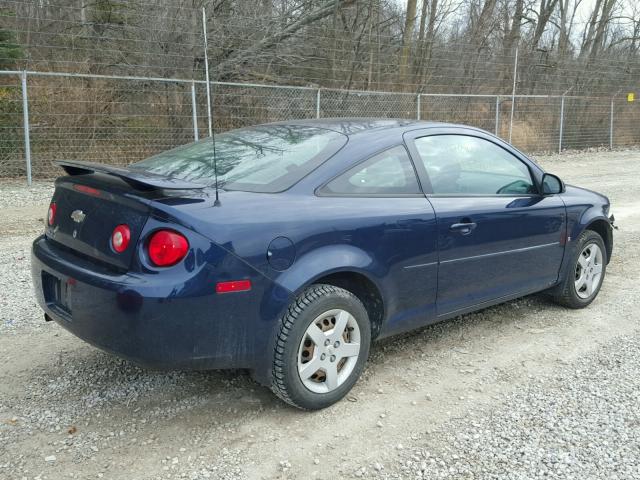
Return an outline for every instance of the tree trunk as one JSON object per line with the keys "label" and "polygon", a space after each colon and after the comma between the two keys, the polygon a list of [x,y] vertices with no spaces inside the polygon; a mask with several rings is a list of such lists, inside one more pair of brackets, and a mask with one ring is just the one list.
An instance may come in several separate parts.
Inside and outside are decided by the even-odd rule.
{"label": "tree trunk", "polygon": [[560,8],[560,27],[558,49],[558,53],[561,60],[565,57],[568,50],[569,42],[569,38],[567,22],[567,17],[569,5],[569,0],[560,0],[559,6]]}
{"label": "tree trunk", "polygon": [[[555,11],[558,0],[541,0],[540,7],[538,13],[538,18],[531,45],[534,49],[538,48],[540,40],[546,29],[549,20],[554,11]],[[562,24],[562,18],[561,21]]]}
{"label": "tree trunk", "polygon": [[417,0],[407,0],[407,8],[404,29],[402,40],[402,46],[399,69],[400,77],[400,83],[405,84],[408,77],[408,65],[410,53],[411,42],[416,16]]}
{"label": "tree trunk", "polygon": [[602,7],[602,13],[596,29],[596,32],[592,42],[589,57],[590,59],[594,59],[597,55],[600,49],[604,47],[604,43],[607,27],[611,19],[611,15],[614,7],[617,0],[604,0]]}
{"label": "tree trunk", "polygon": [[592,43],[594,38],[599,15],[602,3],[602,0],[597,0],[593,10],[588,23],[589,27],[584,34],[581,50],[579,57],[582,58],[590,51]]}

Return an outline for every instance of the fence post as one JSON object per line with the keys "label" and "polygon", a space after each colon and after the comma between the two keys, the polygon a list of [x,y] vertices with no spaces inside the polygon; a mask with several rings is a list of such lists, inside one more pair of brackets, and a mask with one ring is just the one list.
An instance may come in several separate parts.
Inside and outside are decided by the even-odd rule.
{"label": "fence post", "polygon": [[562,152],[563,135],[564,119],[564,107],[565,97],[564,94],[561,98],[560,118],[559,131],[559,138],[558,153]]}
{"label": "fence post", "polygon": [[610,150],[614,149],[613,148],[613,137],[614,115],[614,102],[615,96],[611,97],[610,108],[610,127],[609,138]]}
{"label": "fence post", "polygon": [[518,56],[518,47],[516,47],[515,52],[513,82],[512,96],[511,111],[509,131],[509,138],[508,140],[510,144],[512,140],[513,121],[515,109],[515,102],[516,86],[517,78]]}
{"label": "fence post", "polygon": [[194,140],[197,141],[199,140],[198,124],[197,117],[196,90],[195,87],[195,82],[192,82],[191,85],[192,110],[193,127],[194,133]]}
{"label": "fence post", "polygon": [[421,94],[419,93],[418,92],[417,97],[416,104],[417,114],[416,116],[417,120],[421,120]]}
{"label": "fence post", "polygon": [[321,90],[320,87],[317,91],[316,96],[316,118],[320,119],[321,105]]}
{"label": "fence post", "polygon": [[500,96],[498,95],[496,96],[495,115],[495,135],[499,137],[499,133],[500,113]]}
{"label": "fence post", "polygon": [[558,153],[562,152],[563,137],[564,129],[564,112],[565,96],[573,89],[573,85],[562,94],[561,99],[560,119],[559,132],[559,140]]}
{"label": "fence post", "polygon": [[25,70],[21,74],[22,101],[23,103],[23,121],[24,137],[25,155],[27,179],[28,186],[31,186],[32,182],[31,161],[30,138],[30,131],[29,118],[28,103],[27,80],[27,74]]}

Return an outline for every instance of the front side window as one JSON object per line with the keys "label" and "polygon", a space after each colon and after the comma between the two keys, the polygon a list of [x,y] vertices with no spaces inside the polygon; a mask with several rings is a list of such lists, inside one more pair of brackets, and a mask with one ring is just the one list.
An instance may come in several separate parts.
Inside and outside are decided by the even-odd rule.
{"label": "front side window", "polygon": [[[226,190],[238,190],[269,193],[281,191],[290,187],[338,151],[347,141],[347,137],[335,131],[303,125],[263,125],[230,131],[216,135],[215,142],[219,186]],[[212,138],[207,138],[198,142],[176,148],[159,154],[129,167],[133,169],[211,185],[215,177],[214,170]]]}
{"label": "front side window", "polygon": [[434,135],[415,139],[415,145],[429,177],[434,194],[456,195],[508,195],[531,194],[537,192],[529,170],[526,165],[512,154],[490,141],[476,137],[461,135]]}
{"label": "front side window", "polygon": [[419,194],[420,190],[413,166],[404,147],[397,146],[376,155],[357,165],[330,182],[322,188],[321,193],[330,194],[357,195],[396,195]]}

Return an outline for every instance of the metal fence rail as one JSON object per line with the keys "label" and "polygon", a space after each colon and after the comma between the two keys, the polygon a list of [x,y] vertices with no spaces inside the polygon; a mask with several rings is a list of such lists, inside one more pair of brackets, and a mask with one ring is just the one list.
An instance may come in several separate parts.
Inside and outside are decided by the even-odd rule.
{"label": "metal fence rail", "polygon": [[240,83],[210,82],[214,106],[212,117],[208,113],[205,81],[165,78],[96,75],[25,71],[0,71],[0,177],[25,177],[30,184],[32,177],[50,177],[61,173],[52,162],[61,158],[120,164],[128,164],[160,151],[207,136],[209,121],[220,131],[258,123],[289,119],[354,116],[411,118],[469,124],[492,132],[528,152],[542,152],[602,146],[611,148],[623,146],[640,145],[640,105],[626,101],[624,96],[604,97],[445,94],[380,92]]}

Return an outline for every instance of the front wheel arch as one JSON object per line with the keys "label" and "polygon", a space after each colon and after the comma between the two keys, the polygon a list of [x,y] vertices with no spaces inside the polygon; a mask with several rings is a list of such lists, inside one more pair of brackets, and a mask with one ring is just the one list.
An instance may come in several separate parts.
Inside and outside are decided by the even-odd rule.
{"label": "front wheel arch", "polygon": [[611,258],[613,246],[613,239],[611,226],[609,221],[601,218],[599,218],[590,222],[583,230],[590,230],[596,232],[602,239],[605,245],[606,255],[606,263],[608,264]]}
{"label": "front wheel arch", "polygon": [[[559,284],[550,292],[557,303],[570,308],[575,309],[585,308],[594,300],[598,294],[604,280],[606,272],[606,262],[603,262],[601,270],[601,277],[597,286],[594,290],[594,293],[588,297],[580,297],[575,287],[574,269],[576,266],[577,257],[581,252],[585,246],[588,246],[590,242],[598,244],[599,248],[606,251],[606,247],[602,238],[598,233],[590,229],[584,229],[575,240],[575,249],[570,255],[568,265]],[[605,251],[604,256],[607,256]]]}

